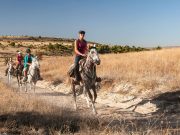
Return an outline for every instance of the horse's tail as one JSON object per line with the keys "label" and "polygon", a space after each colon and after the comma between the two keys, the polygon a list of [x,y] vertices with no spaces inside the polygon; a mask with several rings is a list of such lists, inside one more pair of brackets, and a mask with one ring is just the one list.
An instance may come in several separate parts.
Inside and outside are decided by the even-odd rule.
{"label": "horse's tail", "polygon": [[67,78],[66,82],[69,86],[71,84],[72,78],[74,75],[74,68],[75,66],[73,65],[75,64],[71,65],[67,73]]}

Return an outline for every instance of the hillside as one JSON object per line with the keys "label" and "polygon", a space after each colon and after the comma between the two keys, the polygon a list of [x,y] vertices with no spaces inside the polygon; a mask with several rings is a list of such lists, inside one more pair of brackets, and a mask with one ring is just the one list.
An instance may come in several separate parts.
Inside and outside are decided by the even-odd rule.
{"label": "hillside", "polygon": [[[61,56],[72,55],[73,53],[73,47],[75,39],[56,38],[52,37],[44,37],[38,36],[40,37],[24,36],[1,36],[0,39],[0,48],[2,48],[2,50],[6,50],[10,48],[12,49],[9,50],[14,50],[11,48],[13,48],[17,50],[22,50],[25,48],[30,48],[34,50],[34,52],[37,52],[44,55],[57,55]],[[126,46],[120,45],[110,45],[104,44],[88,41],[88,44],[96,44],[98,52],[102,54],[113,53],[122,53],[133,52],[146,51],[151,50],[146,48],[140,47],[131,46],[125,45]],[[160,48],[153,48],[156,49],[162,49]]]}

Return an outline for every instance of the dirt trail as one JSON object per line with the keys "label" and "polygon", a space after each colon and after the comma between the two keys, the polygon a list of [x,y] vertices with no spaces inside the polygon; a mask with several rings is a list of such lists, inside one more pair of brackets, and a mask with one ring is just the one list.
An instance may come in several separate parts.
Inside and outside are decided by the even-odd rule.
{"label": "dirt trail", "polygon": [[[168,105],[165,109],[158,105],[161,103],[166,103],[163,98],[162,100],[157,98],[158,99],[149,99],[141,97],[137,97],[132,95],[128,95],[118,94],[118,90],[110,92],[106,91],[103,91],[99,90],[98,93],[97,103],[95,105],[98,113],[97,117],[108,119],[106,118],[115,119],[131,119],[129,120],[136,119],[148,119],[156,117],[156,118],[160,116],[158,112],[170,111],[170,112],[174,109],[173,107],[177,108],[176,109],[176,113],[174,113],[172,118],[172,113],[168,114],[169,119],[175,119],[180,122],[180,109],[179,102],[178,103],[175,101],[178,100],[178,102],[180,99],[180,92],[177,93],[177,100],[173,99],[174,97],[175,96],[170,96],[173,100],[170,105]],[[23,91],[25,90],[19,91],[18,88],[17,83],[15,78],[13,78],[11,85],[11,87],[21,94],[29,94],[35,96],[40,99],[41,99],[49,104],[52,104],[59,107],[68,107],[72,110],[74,108],[73,99],[71,94],[69,94],[70,90],[70,87],[63,83],[57,84],[59,85],[54,85],[50,82],[44,81],[38,81],[35,93],[33,91],[28,90],[28,92]],[[78,110],[77,113],[86,113],[94,115],[93,114],[91,108],[87,108],[86,102],[83,95],[77,97]],[[0,68],[0,81],[1,81],[7,84],[7,79],[4,75],[2,71],[4,71],[4,68]],[[169,103],[171,102],[166,102]]]}

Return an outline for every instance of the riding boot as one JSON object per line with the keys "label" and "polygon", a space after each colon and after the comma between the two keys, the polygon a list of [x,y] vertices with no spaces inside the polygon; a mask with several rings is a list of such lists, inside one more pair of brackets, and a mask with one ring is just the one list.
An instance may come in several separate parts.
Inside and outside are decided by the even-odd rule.
{"label": "riding boot", "polygon": [[74,73],[75,77],[75,83],[78,83],[79,85],[80,80],[81,80],[79,76],[81,76],[76,72],[74,72],[75,74]]}
{"label": "riding boot", "polygon": [[74,74],[75,80],[73,81],[77,84],[79,84],[80,80],[81,80],[79,72],[79,66],[75,68],[74,70]]}
{"label": "riding boot", "polygon": [[79,71],[79,61],[83,58],[80,56],[76,56],[75,59],[75,66],[74,71],[75,83],[79,83],[81,79],[81,77]]}

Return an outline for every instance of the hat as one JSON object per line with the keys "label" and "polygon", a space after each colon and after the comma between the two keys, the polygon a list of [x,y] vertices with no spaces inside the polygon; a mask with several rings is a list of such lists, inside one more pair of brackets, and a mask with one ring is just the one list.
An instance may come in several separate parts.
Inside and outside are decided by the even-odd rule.
{"label": "hat", "polygon": [[80,29],[79,34],[85,34],[85,31],[81,30]]}

